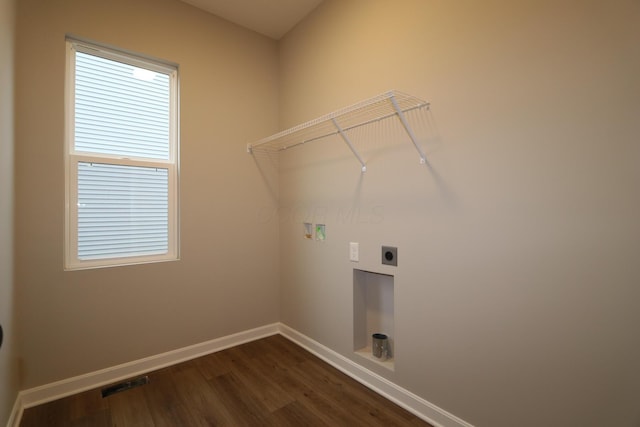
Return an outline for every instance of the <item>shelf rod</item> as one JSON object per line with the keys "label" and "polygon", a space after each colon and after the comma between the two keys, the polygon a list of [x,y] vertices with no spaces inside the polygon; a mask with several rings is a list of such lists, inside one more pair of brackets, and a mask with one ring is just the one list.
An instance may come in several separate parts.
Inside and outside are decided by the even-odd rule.
{"label": "shelf rod", "polygon": [[390,99],[403,126],[413,143],[420,156],[420,164],[426,164],[426,156],[421,148],[418,143],[417,139],[404,114],[400,108],[393,94]]}
{"label": "shelf rod", "polygon": [[366,172],[366,167],[365,163],[358,152],[356,150],[352,144],[350,140],[338,123],[334,117],[332,121],[340,135],[349,147],[360,163],[361,165],[361,170],[362,172]]}

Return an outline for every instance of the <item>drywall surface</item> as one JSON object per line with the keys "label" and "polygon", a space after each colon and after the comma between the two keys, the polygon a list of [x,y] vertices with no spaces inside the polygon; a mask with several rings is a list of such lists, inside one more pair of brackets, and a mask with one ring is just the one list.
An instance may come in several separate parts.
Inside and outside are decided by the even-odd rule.
{"label": "drywall surface", "polygon": [[[175,0],[56,0],[50,1],[20,0],[17,11],[16,136],[16,269],[24,359],[24,389],[276,322],[279,316],[278,281],[277,226],[260,220],[260,209],[275,207],[277,187],[268,187],[253,158],[245,153],[246,143],[277,130],[277,63],[275,42]],[[180,192],[181,260],[172,262],[79,271],[63,271],[65,37],[67,33],[180,64],[181,147]]]}
{"label": "drywall surface", "polygon": [[[353,268],[394,275],[395,372],[377,372],[475,426],[640,426],[640,341],[638,337],[640,289],[640,191],[640,142],[640,45],[640,2],[542,1],[333,0],[324,3],[280,42],[281,126],[291,126],[394,88],[432,101],[431,113],[415,118],[429,163],[421,166],[417,153],[396,122],[375,123],[351,134],[369,167],[365,174],[342,140],[331,138],[288,151],[280,158],[282,322],[353,360]],[[302,221],[326,224],[326,243],[302,239]],[[398,246],[398,267],[380,265],[380,245]],[[349,262],[349,242],[360,243],[360,263]]]}
{"label": "drywall surface", "polygon": [[14,302],[15,296],[13,269],[13,210],[14,206],[13,191],[13,178],[14,128],[13,124],[14,40],[15,0],[0,0],[0,324],[3,330],[3,342],[0,348],[0,425],[6,424],[13,406],[19,388],[17,370],[17,350],[15,345],[17,328],[14,320],[16,311]]}

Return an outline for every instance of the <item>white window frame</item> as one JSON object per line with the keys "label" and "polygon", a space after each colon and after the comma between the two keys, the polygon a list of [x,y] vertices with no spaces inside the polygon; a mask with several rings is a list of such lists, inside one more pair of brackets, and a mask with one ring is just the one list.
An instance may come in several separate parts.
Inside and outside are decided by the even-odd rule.
{"label": "white window frame", "polygon": [[[72,270],[179,260],[179,98],[178,69],[177,65],[115,48],[67,36],[66,47],[65,133],[65,255],[64,270]],[[125,63],[169,75],[170,79],[170,119],[169,142],[169,160],[129,157],[122,157],[98,153],[79,152],[75,150],[75,64],[76,52],[81,52]],[[154,255],[120,257],[83,260],[78,258],[78,185],[77,172],[79,162],[84,162],[128,166],[153,167],[168,169],[168,253]]]}

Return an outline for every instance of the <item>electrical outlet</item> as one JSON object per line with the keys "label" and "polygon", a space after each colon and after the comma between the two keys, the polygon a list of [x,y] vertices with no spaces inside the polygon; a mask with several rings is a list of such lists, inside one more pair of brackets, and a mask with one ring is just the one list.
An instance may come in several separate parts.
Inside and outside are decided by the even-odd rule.
{"label": "electrical outlet", "polygon": [[350,242],[350,261],[355,262],[359,262],[359,243],[355,242]]}
{"label": "electrical outlet", "polygon": [[382,247],[382,264],[388,265],[397,266],[397,247],[383,246]]}

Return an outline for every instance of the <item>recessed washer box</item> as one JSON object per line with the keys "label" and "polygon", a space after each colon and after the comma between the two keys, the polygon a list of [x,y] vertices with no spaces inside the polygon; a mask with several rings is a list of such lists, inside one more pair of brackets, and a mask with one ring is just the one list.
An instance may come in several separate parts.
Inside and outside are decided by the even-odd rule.
{"label": "recessed washer box", "polygon": [[397,252],[397,247],[386,246],[382,246],[382,257],[381,255],[382,264],[387,265],[397,266],[397,259],[398,255]]}

